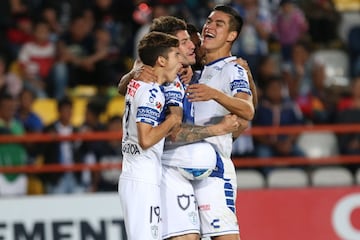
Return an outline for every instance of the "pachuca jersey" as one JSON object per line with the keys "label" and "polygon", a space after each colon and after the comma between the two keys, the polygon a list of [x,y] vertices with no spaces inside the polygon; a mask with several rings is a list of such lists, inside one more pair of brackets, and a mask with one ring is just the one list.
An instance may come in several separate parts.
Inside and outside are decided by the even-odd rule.
{"label": "pachuca jersey", "polygon": [[[247,75],[246,70],[235,62],[236,57],[227,57],[225,58],[219,59],[204,66],[199,81],[200,84],[204,84],[221,91],[229,96],[233,96],[239,92],[243,92],[251,95],[251,92]],[[230,112],[214,100],[210,100],[208,101],[194,102],[195,118],[195,125],[212,125],[220,122],[224,116],[230,113]],[[232,147],[232,135],[230,132],[229,134],[207,138],[206,141],[211,143],[215,146],[215,150],[220,153],[220,155],[230,159]]]}
{"label": "pachuca jersey", "polygon": [[125,98],[126,102],[125,111],[123,118],[123,138],[122,145],[123,161],[121,178],[143,181],[148,183],[159,184],[161,175],[161,156],[163,151],[164,139],[144,151],[140,146],[138,140],[137,127],[137,123],[141,122],[149,124],[155,127],[159,125],[164,118],[163,114],[165,99],[162,87],[155,83],[144,83],[146,82],[132,80],[128,86]]}

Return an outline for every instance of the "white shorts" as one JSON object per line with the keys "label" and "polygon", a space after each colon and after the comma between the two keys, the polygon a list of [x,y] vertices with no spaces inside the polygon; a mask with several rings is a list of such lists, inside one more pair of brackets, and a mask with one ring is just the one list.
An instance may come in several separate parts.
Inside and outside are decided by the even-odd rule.
{"label": "white shorts", "polygon": [[161,199],[162,203],[163,231],[162,237],[165,239],[171,237],[178,236],[191,233],[200,234],[200,226],[198,208],[195,197],[193,187],[190,181],[181,175],[179,171],[174,167],[163,165],[163,174],[161,182]]}
{"label": "white shorts", "polygon": [[119,193],[124,216],[125,227],[128,239],[135,240],[142,240],[146,239],[157,240],[161,240],[161,231],[160,198],[160,186],[132,180],[120,178],[118,191]]}
{"label": "white shorts", "polygon": [[199,181],[192,181],[197,201],[199,206],[199,210],[201,226],[201,233],[203,237],[208,237],[232,234],[239,234],[239,226],[237,220],[235,204],[236,202],[237,186],[235,169],[233,164],[230,159],[223,161],[219,159],[217,164],[217,168],[209,177]]}

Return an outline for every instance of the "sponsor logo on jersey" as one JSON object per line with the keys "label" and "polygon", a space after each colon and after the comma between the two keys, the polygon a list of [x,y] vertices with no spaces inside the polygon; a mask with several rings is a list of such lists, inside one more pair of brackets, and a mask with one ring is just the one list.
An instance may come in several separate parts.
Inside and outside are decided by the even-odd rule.
{"label": "sponsor logo on jersey", "polygon": [[183,94],[181,92],[177,91],[169,91],[165,92],[165,94],[166,104],[173,103],[177,103],[179,105],[178,103],[180,102],[181,103],[183,98]]}
{"label": "sponsor logo on jersey", "polygon": [[140,151],[137,145],[136,144],[126,143],[128,144],[123,144],[122,147],[122,153],[125,154],[137,155],[140,154]]}
{"label": "sponsor logo on jersey", "polygon": [[140,86],[140,83],[134,80],[131,80],[128,85],[127,89],[127,93],[128,95],[133,97],[135,94],[137,90]]}
{"label": "sponsor logo on jersey", "polygon": [[239,79],[232,81],[230,87],[231,87],[231,91],[241,92],[248,93],[250,95],[251,95],[251,91],[250,89],[249,82],[247,80],[243,79]]}
{"label": "sponsor logo on jersey", "polygon": [[219,229],[221,227],[219,223],[220,223],[220,220],[219,219],[215,219],[211,222],[211,226],[215,229]]}
{"label": "sponsor logo on jersey", "polygon": [[211,209],[210,204],[206,204],[204,205],[199,205],[199,209],[202,211],[209,211]]}
{"label": "sponsor logo on jersey", "polygon": [[[137,115],[136,116],[137,118],[144,119],[144,121],[149,120],[158,122],[160,116],[160,112],[155,109],[148,107],[139,107],[137,111]],[[160,107],[161,109],[161,106]]]}
{"label": "sponsor logo on jersey", "polygon": [[158,92],[158,90],[154,88],[149,90],[150,94],[149,101],[150,103],[154,103],[155,99],[156,99],[156,95]]}

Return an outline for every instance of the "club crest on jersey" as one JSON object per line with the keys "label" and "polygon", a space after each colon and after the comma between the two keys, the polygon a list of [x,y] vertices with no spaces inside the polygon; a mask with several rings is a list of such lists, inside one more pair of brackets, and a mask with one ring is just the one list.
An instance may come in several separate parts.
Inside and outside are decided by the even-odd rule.
{"label": "club crest on jersey", "polygon": [[177,196],[177,198],[178,204],[181,209],[186,210],[190,205],[190,196],[188,195],[182,194],[184,195],[181,195]]}
{"label": "club crest on jersey", "polygon": [[159,227],[157,225],[153,225],[152,227],[151,225],[151,231],[153,239],[158,239],[159,231]]}

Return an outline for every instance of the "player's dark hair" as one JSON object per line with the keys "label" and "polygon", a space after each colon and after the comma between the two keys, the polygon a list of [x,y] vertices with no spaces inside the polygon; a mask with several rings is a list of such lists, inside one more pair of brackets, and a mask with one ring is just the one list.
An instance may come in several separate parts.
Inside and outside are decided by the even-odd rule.
{"label": "player's dark hair", "polygon": [[187,25],[185,21],[176,17],[172,16],[162,16],[157,18],[153,19],[152,23],[150,27],[150,32],[154,31],[175,35],[178,31],[187,30]]}
{"label": "player's dark hair", "polygon": [[159,56],[161,56],[167,59],[171,47],[179,47],[179,42],[177,38],[169,34],[164,33],[160,32],[150,32],[143,37],[140,42],[138,46],[138,53],[141,61],[145,64],[151,66],[155,66],[157,60]]}
{"label": "player's dark hair", "polygon": [[240,33],[243,25],[243,20],[239,13],[233,8],[229,6],[223,5],[216,5],[213,9],[213,11],[220,11],[225,13],[229,15],[230,16],[229,29],[231,31],[236,31],[237,33],[237,37]]}

